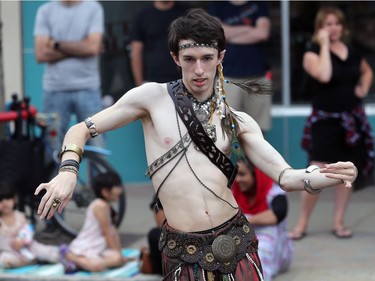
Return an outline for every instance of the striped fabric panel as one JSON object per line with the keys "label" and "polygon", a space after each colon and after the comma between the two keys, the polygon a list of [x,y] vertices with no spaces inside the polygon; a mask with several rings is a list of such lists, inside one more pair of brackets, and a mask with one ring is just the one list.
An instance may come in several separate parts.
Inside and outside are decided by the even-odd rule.
{"label": "striped fabric panel", "polygon": [[[179,264],[177,259],[165,259],[163,256],[163,267],[164,271],[169,273],[162,281],[173,281],[177,280],[182,281],[211,281],[208,277],[207,273],[196,265],[186,264],[182,265],[180,272],[179,269]],[[258,281],[262,280],[259,276],[257,270],[251,262],[245,256],[238,264],[236,270],[232,274],[232,276],[224,275],[217,271],[213,272],[214,278],[215,281],[232,281],[233,279],[236,281]],[[262,273],[262,269],[259,257],[257,253],[249,253],[250,256],[256,264]],[[176,275],[178,276],[176,279]]]}

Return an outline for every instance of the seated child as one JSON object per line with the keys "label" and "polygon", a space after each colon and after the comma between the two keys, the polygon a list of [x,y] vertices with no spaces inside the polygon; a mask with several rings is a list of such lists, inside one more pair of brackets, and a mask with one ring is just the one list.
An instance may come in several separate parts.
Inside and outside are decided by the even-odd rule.
{"label": "seated child", "polygon": [[54,263],[59,262],[60,258],[59,253],[59,246],[45,245],[34,240],[34,234],[33,227],[27,219],[24,213],[16,210],[16,202],[17,198],[16,189],[3,180],[0,184],[0,264],[0,268],[12,268],[19,267],[38,262],[45,262]]}
{"label": "seated child", "polygon": [[271,281],[274,276],[289,269],[293,254],[294,248],[293,242],[287,235],[286,220],[288,205],[287,198],[283,190],[267,176],[249,162],[249,160],[242,160],[238,161],[239,168],[235,182],[232,187],[233,194],[239,206],[249,220],[254,226],[255,233],[259,241],[258,252],[262,264],[264,279],[266,281]]}
{"label": "seated child", "polygon": [[121,249],[121,243],[119,234],[114,223],[114,219],[116,214],[110,202],[118,201],[123,191],[122,183],[119,176],[115,172],[99,173],[95,178],[93,184],[93,189],[97,198],[91,202],[87,209],[86,216],[84,224],[77,237],[67,246],[61,248],[65,269],[67,272],[81,269],[92,272],[99,272],[107,269],[121,266],[130,260],[122,256]]}

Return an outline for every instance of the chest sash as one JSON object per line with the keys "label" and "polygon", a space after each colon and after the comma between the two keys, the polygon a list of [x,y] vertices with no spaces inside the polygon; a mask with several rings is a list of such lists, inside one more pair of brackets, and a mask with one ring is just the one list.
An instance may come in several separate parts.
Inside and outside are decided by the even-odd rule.
{"label": "chest sash", "polygon": [[230,188],[234,180],[238,170],[238,166],[233,164],[229,158],[219,149],[216,146],[211,138],[206,133],[201,123],[196,116],[193,109],[191,101],[185,94],[183,88],[182,80],[178,80],[167,83],[168,92],[174,102],[177,112],[187,129],[191,138],[200,151],[207,156],[209,160],[219,168],[228,179],[227,187]]}

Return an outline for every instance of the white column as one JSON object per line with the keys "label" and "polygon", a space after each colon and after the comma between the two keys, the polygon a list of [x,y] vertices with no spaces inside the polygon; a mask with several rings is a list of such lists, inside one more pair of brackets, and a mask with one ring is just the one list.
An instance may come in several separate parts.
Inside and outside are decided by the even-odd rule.
{"label": "white column", "polygon": [[289,0],[281,0],[281,29],[282,51],[282,105],[286,106],[290,106],[291,102],[290,76],[290,34],[289,11]]}
{"label": "white column", "polygon": [[21,1],[1,1],[0,15],[2,27],[2,41],[1,39],[3,55],[4,88],[5,94],[5,101],[10,100],[12,93],[17,93],[23,95],[22,51],[22,37],[21,33],[22,29],[21,24]]}

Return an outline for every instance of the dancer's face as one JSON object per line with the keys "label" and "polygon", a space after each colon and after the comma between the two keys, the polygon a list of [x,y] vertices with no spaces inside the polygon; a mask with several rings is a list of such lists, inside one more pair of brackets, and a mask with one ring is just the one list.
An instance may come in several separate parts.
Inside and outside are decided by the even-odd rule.
{"label": "dancer's face", "polygon": [[[215,78],[217,67],[223,60],[225,51],[219,53],[217,49],[209,47],[191,47],[179,51],[178,56],[171,54],[176,64],[181,67],[183,81],[188,90],[196,97],[203,96],[201,97],[206,97],[212,94],[213,85]],[[196,42],[190,40],[181,40],[179,45],[183,45]]]}

